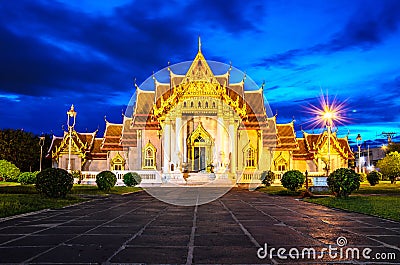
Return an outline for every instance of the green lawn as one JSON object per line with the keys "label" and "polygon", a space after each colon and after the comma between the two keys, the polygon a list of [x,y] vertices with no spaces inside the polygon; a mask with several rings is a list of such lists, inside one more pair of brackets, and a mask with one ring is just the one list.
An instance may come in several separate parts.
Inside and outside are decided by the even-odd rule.
{"label": "green lawn", "polygon": [[317,198],[308,198],[304,199],[305,201],[319,204],[335,208],[378,216],[396,221],[400,221],[400,196],[392,196],[388,195],[380,196],[374,196],[351,196],[348,198],[337,198],[333,197]]}
{"label": "green lawn", "polygon": [[375,186],[371,186],[367,181],[367,183],[363,183],[360,185],[360,189],[357,191],[353,193],[355,194],[396,194],[400,195],[400,181],[395,184],[391,184],[390,181],[380,181],[380,183]]}
{"label": "green lawn", "polygon": [[58,208],[84,201],[86,200],[77,196],[68,196],[64,199],[56,199],[48,198],[42,195],[38,194],[6,194],[2,193],[4,194],[0,194],[0,218],[29,212],[36,211],[49,208],[52,209]]}
{"label": "green lawn", "polygon": [[[348,199],[340,198],[336,198],[332,196],[308,198],[303,199],[306,201],[319,204],[335,208],[378,216],[393,220],[400,221],[400,182],[391,185],[389,181],[380,181],[380,183],[375,186],[370,186],[368,182],[361,184],[359,190],[354,192]],[[281,186],[272,186],[270,187],[261,187],[256,190],[272,195],[287,196],[300,196],[305,189],[304,187],[295,193],[287,190]],[[330,195],[329,191],[324,193],[313,193],[316,195]]]}
{"label": "green lawn", "polygon": [[[306,190],[305,187],[303,187],[297,191],[290,191],[285,188],[282,186],[271,186],[269,187],[261,187],[257,188],[257,191],[263,192],[271,195],[286,196],[300,196]],[[320,195],[328,195],[330,194],[329,190],[328,192],[316,192],[313,194]]]}
{"label": "green lawn", "polygon": [[103,196],[109,194],[121,194],[141,191],[141,188],[131,187],[114,187],[108,192],[100,191],[97,186],[87,185],[74,185],[69,195],[64,199],[58,199],[48,198],[42,195],[37,192],[34,185],[20,185],[19,183],[7,182],[0,182],[0,218],[44,209],[52,209],[59,208],[87,200],[80,195],[96,195]]}
{"label": "green lawn", "polygon": [[143,188],[134,187],[118,186],[114,187],[108,192],[102,191],[97,188],[97,186],[91,185],[76,185],[78,184],[74,185],[71,191],[71,194],[75,194],[96,195],[117,194],[122,195],[120,194],[129,193],[141,191],[142,189]]}

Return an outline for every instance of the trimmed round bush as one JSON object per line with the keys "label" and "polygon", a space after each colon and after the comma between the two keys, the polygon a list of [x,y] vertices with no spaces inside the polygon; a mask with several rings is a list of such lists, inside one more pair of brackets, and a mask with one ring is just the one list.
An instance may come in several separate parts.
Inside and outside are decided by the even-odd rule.
{"label": "trimmed round bush", "polygon": [[8,161],[4,160],[0,160],[0,179],[2,179],[4,181],[17,182],[20,172],[19,168],[12,163]]}
{"label": "trimmed round bush", "polygon": [[108,191],[113,187],[114,187],[117,181],[116,175],[113,172],[109,171],[103,171],[96,175],[96,183],[99,189],[101,190]]}
{"label": "trimmed round bush", "polygon": [[363,173],[358,173],[360,176],[360,181],[363,182],[367,181],[367,174],[362,172]]}
{"label": "trimmed round bush", "polygon": [[40,172],[36,171],[38,172],[24,172],[20,174],[18,178],[18,182],[24,185],[31,184],[35,184],[36,182],[37,174]]}
{"label": "trimmed round bush", "polygon": [[141,176],[138,173],[134,172],[128,172],[130,173],[126,173],[123,177],[123,181],[125,185],[130,187],[135,186],[140,184],[142,179],[141,180]]}
{"label": "trimmed round bush", "polygon": [[355,172],[354,170],[347,168],[339,168],[330,174],[327,180],[328,185],[330,189],[335,195],[337,197],[347,197],[354,191],[359,189],[361,180],[360,175]]}
{"label": "trimmed round bush", "polygon": [[374,186],[380,182],[378,181],[382,179],[382,174],[380,172],[376,171],[371,171],[369,174],[368,172],[367,179],[371,186]]}
{"label": "trimmed round bush", "polygon": [[305,175],[304,177],[303,173],[298,170],[291,170],[286,172],[285,172],[282,177],[281,182],[283,186],[284,187],[292,191],[296,191],[297,189],[301,188],[305,180]]}
{"label": "trimmed round bush", "polygon": [[268,187],[269,186],[271,186],[271,184],[273,181],[275,177],[275,175],[272,171],[268,170],[270,171],[263,171],[261,175],[262,184],[263,184]]}
{"label": "trimmed round bush", "polygon": [[67,172],[66,170],[58,168],[47,168],[37,174],[36,181],[36,189],[41,193],[49,197],[54,198],[63,198],[71,191],[73,184],[73,179],[72,175]]}

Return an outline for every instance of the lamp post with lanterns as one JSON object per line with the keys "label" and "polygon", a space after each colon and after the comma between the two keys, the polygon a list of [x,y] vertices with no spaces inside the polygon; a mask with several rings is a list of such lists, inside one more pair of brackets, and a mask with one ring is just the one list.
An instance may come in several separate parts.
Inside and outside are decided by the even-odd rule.
{"label": "lamp post with lanterns", "polygon": [[333,120],[336,114],[330,109],[325,109],[325,111],[323,117],[327,129],[328,145],[328,155],[327,171],[327,175],[328,177],[330,172],[331,156],[331,143],[330,145],[331,139],[331,132]]}
{"label": "lamp post with lanterns", "polygon": [[43,135],[39,137],[40,153],[40,166],[39,164],[40,168],[39,171],[42,171],[42,159],[43,147],[45,139],[45,135],[44,137]]}
{"label": "lamp post with lanterns", "polygon": [[328,148],[326,168],[327,175],[329,175],[331,168],[331,139],[332,129],[337,123],[344,124],[347,120],[344,114],[347,109],[344,102],[338,102],[335,97],[330,103],[328,96],[321,95],[319,102],[321,106],[315,106],[311,104],[308,109],[308,112],[315,115],[310,121],[314,126],[321,126],[326,127],[327,131],[327,139]]}
{"label": "lamp post with lanterns", "polygon": [[358,163],[359,173],[361,173],[361,142],[362,138],[360,134],[358,134],[356,138],[358,150]]}
{"label": "lamp post with lanterns", "polygon": [[72,132],[74,128],[76,119],[77,112],[74,109],[74,105],[72,104],[70,109],[67,113],[67,120],[69,136],[69,141],[68,160],[68,165],[67,170],[70,174],[71,170],[71,156],[72,138]]}

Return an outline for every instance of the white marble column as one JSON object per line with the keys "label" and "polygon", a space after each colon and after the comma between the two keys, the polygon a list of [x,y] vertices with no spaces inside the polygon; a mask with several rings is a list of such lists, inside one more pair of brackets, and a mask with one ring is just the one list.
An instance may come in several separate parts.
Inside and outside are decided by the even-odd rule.
{"label": "white marble column", "polygon": [[232,119],[229,124],[229,147],[230,145],[229,152],[231,153],[230,170],[231,173],[236,173],[236,137],[234,121]]}
{"label": "white marble column", "polygon": [[188,135],[187,131],[187,127],[188,125],[186,121],[185,124],[182,129],[182,134],[183,150],[183,160],[186,164],[188,160],[187,159],[187,135]]}
{"label": "white marble column", "polygon": [[178,169],[179,168],[180,168],[182,160],[182,136],[181,128],[182,124],[182,118],[181,114],[177,114],[175,126],[175,148],[174,152],[175,156],[175,163]]}
{"label": "white marble column", "polygon": [[138,130],[137,133],[137,158],[138,156],[137,165],[137,169],[142,169],[142,130]]}
{"label": "white marble column", "polygon": [[163,153],[164,157],[163,163],[164,163],[163,167],[163,171],[164,173],[168,173],[170,171],[169,167],[169,163],[171,158],[170,154],[171,144],[171,127],[170,120],[168,117],[165,121],[163,137],[164,155]]}

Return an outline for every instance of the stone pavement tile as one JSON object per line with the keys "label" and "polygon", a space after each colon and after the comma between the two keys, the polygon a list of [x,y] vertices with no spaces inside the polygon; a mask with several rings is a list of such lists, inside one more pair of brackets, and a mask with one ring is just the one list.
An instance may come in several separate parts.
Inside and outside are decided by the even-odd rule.
{"label": "stone pavement tile", "polygon": [[367,236],[374,235],[378,236],[381,235],[396,235],[400,236],[400,233],[389,229],[378,227],[348,227],[347,230],[354,232],[358,234],[369,235]]}
{"label": "stone pavement tile", "polygon": [[343,219],[337,220],[327,219],[321,218],[321,222],[328,224],[332,226],[343,227],[347,228],[352,227],[374,227],[373,225],[365,223],[362,223],[354,221],[350,221],[347,219]]}
{"label": "stone pavement tile", "polygon": [[70,234],[71,235],[34,235],[28,236],[6,244],[6,246],[52,246],[57,245],[75,236]]}
{"label": "stone pavement tile", "polygon": [[290,246],[307,245],[305,244],[312,245],[321,245],[321,242],[308,236],[308,235],[300,233],[291,229],[286,226],[256,226],[252,227],[245,227],[252,235],[257,241],[261,245],[267,243],[272,246]]}
{"label": "stone pavement tile", "polygon": [[11,240],[14,239],[21,237],[21,235],[1,235],[0,233],[0,245],[2,245],[2,244]]}
{"label": "stone pavement tile", "polygon": [[177,225],[175,224],[182,225],[192,225],[193,221],[193,217],[187,218],[181,218],[177,216],[171,217],[166,217],[162,215],[158,218],[157,219],[157,223],[165,225]]}
{"label": "stone pavement tile", "polygon": [[132,236],[128,235],[87,235],[85,234],[71,239],[64,243],[70,245],[70,244],[75,245],[90,245],[113,246],[115,247],[120,246],[125,242]]}
{"label": "stone pavement tile", "polygon": [[263,213],[258,212],[252,215],[238,215],[235,211],[235,217],[240,221],[250,220],[253,221],[261,221],[266,222],[264,221],[271,222],[276,222],[274,218],[267,215],[261,214]]}
{"label": "stone pavement tile", "polygon": [[51,228],[45,230],[38,233],[36,234],[40,235],[44,235],[42,234],[48,235],[67,234],[80,234],[85,232],[93,228],[92,226],[59,226]]}
{"label": "stone pavement tile", "polygon": [[[205,221],[220,222],[231,221],[233,220],[231,215],[229,214],[220,215],[210,214],[198,213],[198,217],[197,220],[200,221]],[[193,216],[190,217],[193,218]]]}
{"label": "stone pavement tile", "polygon": [[300,220],[298,220],[291,218],[292,219],[279,220],[282,222],[287,225],[295,228],[304,227],[308,229],[311,228],[315,229],[316,228],[320,228],[329,227],[329,224],[326,223],[320,220],[312,219],[312,218]]}
{"label": "stone pavement tile", "polygon": [[371,246],[375,246],[380,245],[379,243],[363,235],[358,235],[348,231],[342,230],[335,228],[330,228],[332,229],[318,230],[310,230],[306,232],[309,235],[317,240],[318,240],[328,245],[331,244],[336,244],[336,242],[337,238],[341,237],[345,237],[347,239],[348,245],[357,246],[355,245],[366,246],[364,245]]}
{"label": "stone pavement tile", "polygon": [[95,246],[79,245],[61,245],[39,256],[32,260],[32,263],[58,263],[62,262],[64,264],[68,263],[72,264],[79,263],[95,263],[95,262],[99,263],[104,261],[108,259],[120,246],[107,246],[99,245]]}
{"label": "stone pavement tile", "polygon": [[400,223],[392,221],[379,218],[373,218],[361,219],[359,218],[355,220],[360,220],[364,223],[376,226],[388,228],[393,228],[400,229]]}
{"label": "stone pavement tile", "polygon": [[[197,220],[197,226],[201,226],[210,227],[217,225],[222,224],[222,222],[213,221],[207,220]],[[224,225],[237,225],[237,224],[232,218],[231,220],[227,220],[223,222]]]}
{"label": "stone pavement tile", "polygon": [[20,263],[44,251],[50,248],[48,247],[17,247],[19,248],[13,247],[0,247],[0,263],[6,264],[13,263]]}
{"label": "stone pavement tile", "polygon": [[104,223],[106,221],[102,220],[88,220],[78,219],[66,223],[60,224],[60,227],[69,226],[67,227],[82,226],[91,227],[95,227]]}
{"label": "stone pavement tile", "polygon": [[234,234],[228,235],[224,234],[220,233],[222,234],[209,235],[211,234],[201,235],[196,235],[194,241],[195,246],[223,246],[230,247],[228,246],[249,247],[253,247],[254,245],[247,236],[242,233],[240,234]]}
{"label": "stone pavement tile", "polygon": [[1,230],[0,231],[1,234],[6,235],[14,235],[18,234],[23,235],[34,233],[44,229],[46,228],[40,227],[32,227],[34,226],[28,227],[21,227],[17,226],[15,227],[7,227]]}
{"label": "stone pavement tile", "polygon": [[221,234],[225,235],[236,234],[242,234],[243,232],[237,224],[231,224],[227,225],[223,224],[211,225],[213,226],[205,225],[199,225],[198,223],[196,230],[196,234]]}
{"label": "stone pavement tile", "polygon": [[65,223],[65,221],[56,220],[52,219],[54,220],[42,219],[38,219],[40,220],[35,220],[22,222],[17,225],[18,226],[48,226],[59,225]]}
{"label": "stone pavement tile", "polygon": [[128,244],[131,246],[133,245],[138,246],[156,246],[160,247],[171,246],[178,246],[183,247],[188,246],[189,241],[190,237],[190,234],[182,235],[149,235],[144,234],[138,237],[137,237]]}
{"label": "stone pavement tile", "polygon": [[131,235],[137,233],[141,228],[138,226],[125,227],[115,226],[101,226],[87,232],[86,234],[122,234],[122,235],[126,234]]}
{"label": "stone pavement tile", "polygon": [[242,225],[246,227],[257,226],[268,226],[273,225],[277,223],[275,220],[275,222],[271,222],[268,220],[250,220],[246,219],[248,220],[239,220]]}
{"label": "stone pavement tile", "polygon": [[181,235],[185,234],[190,235],[192,228],[193,227],[187,226],[163,226],[155,222],[154,222],[145,229],[144,233],[147,235],[160,235],[164,236],[173,235]]}
{"label": "stone pavement tile", "polygon": [[400,248],[400,235],[386,235],[384,236],[370,236],[370,238],[376,239],[387,244],[395,246],[399,248]]}
{"label": "stone pavement tile", "polygon": [[135,263],[158,264],[185,264],[186,262],[188,250],[187,247],[162,247],[135,246],[131,247],[127,247],[120,252],[114,257],[111,260],[111,262],[116,263]]}
{"label": "stone pavement tile", "polygon": [[257,252],[258,248],[254,246],[252,247],[228,246],[219,246],[197,247],[197,245],[194,249],[194,255],[193,260],[195,264],[258,264],[271,264],[271,261],[268,259],[259,259],[257,256]]}

